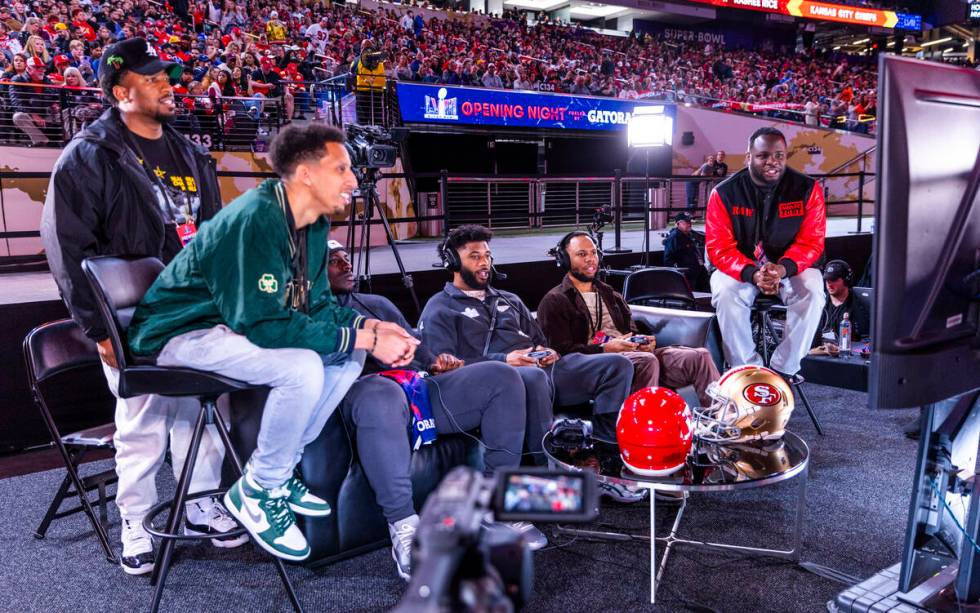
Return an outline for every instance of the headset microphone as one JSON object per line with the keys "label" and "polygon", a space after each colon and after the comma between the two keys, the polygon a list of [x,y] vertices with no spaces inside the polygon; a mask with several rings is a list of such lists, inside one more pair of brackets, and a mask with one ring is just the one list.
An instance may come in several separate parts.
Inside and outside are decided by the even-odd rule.
{"label": "headset microphone", "polygon": [[491,265],[491,270],[495,278],[499,280],[505,280],[509,277],[507,274],[499,271],[494,267],[496,266]]}

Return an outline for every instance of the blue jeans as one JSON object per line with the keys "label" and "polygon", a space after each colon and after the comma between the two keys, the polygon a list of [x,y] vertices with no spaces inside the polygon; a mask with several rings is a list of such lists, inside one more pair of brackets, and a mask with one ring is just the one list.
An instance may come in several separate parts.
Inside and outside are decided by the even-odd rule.
{"label": "blue jeans", "polygon": [[213,328],[189,332],[173,338],[167,343],[157,360],[160,366],[183,366],[217,374],[256,385],[268,385],[271,389],[264,408],[256,448],[249,461],[251,477],[262,487],[269,489],[281,486],[290,478],[306,446],[316,438],[362,370],[365,352],[357,349],[351,356],[344,354],[320,355],[309,349],[291,348],[269,349],[256,346],[245,337],[234,332],[223,324]]}

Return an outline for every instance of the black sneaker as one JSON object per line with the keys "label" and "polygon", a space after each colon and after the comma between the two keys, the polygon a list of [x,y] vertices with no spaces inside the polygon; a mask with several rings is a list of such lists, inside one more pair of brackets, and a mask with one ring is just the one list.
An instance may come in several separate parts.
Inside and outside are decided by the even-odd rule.
{"label": "black sneaker", "polygon": [[221,503],[210,497],[189,502],[185,507],[185,525],[184,532],[188,535],[210,535],[212,546],[219,548],[234,548],[244,544],[248,541],[248,534],[243,532],[229,535],[228,533],[238,531],[241,527],[236,520],[231,516]]}
{"label": "black sneaker", "polygon": [[120,564],[124,572],[130,575],[140,575],[152,572],[154,568],[155,560],[152,538],[144,529],[141,521],[123,519],[121,539],[123,548]]}

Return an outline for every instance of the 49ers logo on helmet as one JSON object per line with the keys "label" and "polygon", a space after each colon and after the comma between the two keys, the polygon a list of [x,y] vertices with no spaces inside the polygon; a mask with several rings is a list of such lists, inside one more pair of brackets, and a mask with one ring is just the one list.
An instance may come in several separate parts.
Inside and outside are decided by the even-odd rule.
{"label": "49ers logo on helmet", "polygon": [[772,406],[778,404],[782,399],[780,391],[770,384],[764,383],[754,383],[745,388],[743,394],[745,398],[752,403],[764,406]]}

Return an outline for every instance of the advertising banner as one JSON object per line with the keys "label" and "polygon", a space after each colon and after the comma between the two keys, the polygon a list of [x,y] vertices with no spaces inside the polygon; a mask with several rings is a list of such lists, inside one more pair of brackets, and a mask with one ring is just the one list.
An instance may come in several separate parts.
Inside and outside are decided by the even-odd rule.
{"label": "advertising banner", "polygon": [[663,106],[667,115],[674,116],[673,105],[646,101],[530,92],[421,84],[397,82],[398,102],[402,120],[407,123],[425,123],[445,125],[475,125],[577,130],[600,130],[609,131],[625,129],[636,106]]}
{"label": "advertising banner", "polygon": [[702,44],[710,44],[718,48],[731,49],[776,49],[780,47],[794,47],[796,43],[796,29],[791,24],[784,27],[770,26],[761,31],[757,26],[738,23],[729,23],[709,22],[694,24],[673,24],[640,19],[635,19],[633,23],[634,30],[650,34],[654,34],[669,42],[696,42]]}
{"label": "advertising banner", "polygon": [[723,8],[744,9],[781,14],[816,20],[832,21],[856,25],[915,30],[922,30],[922,15],[903,13],[860,6],[855,6],[807,0],[693,0],[691,1]]}

